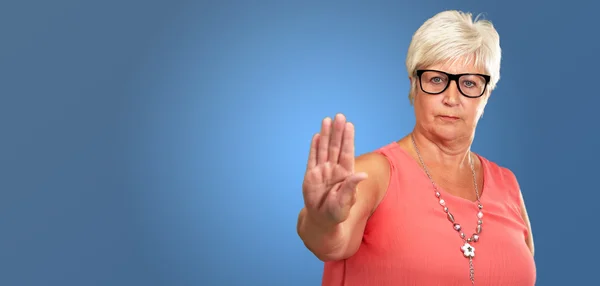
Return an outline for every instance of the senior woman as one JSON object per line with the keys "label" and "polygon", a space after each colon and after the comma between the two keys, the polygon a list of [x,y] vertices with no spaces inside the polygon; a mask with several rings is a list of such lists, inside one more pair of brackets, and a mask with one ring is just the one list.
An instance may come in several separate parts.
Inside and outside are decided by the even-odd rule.
{"label": "senior woman", "polygon": [[408,50],[406,65],[411,85],[409,96],[417,121],[409,135],[355,158],[353,125],[341,114],[322,120],[321,131],[313,136],[303,187],[305,207],[300,211],[297,230],[306,247],[318,258],[325,262],[322,285],[395,285],[535,285],[536,271],[533,255],[534,249],[531,228],[517,179],[511,171],[471,151],[476,127],[490,96],[500,77],[501,50],[497,31],[489,21],[471,18],[471,14],[458,11],[444,11],[427,20],[415,33]]}

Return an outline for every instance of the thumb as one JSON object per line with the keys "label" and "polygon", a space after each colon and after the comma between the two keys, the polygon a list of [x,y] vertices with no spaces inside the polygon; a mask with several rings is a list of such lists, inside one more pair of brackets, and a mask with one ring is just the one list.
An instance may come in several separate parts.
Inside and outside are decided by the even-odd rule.
{"label": "thumb", "polygon": [[358,172],[360,173],[355,173],[349,176],[344,183],[345,186],[350,187],[352,188],[350,189],[355,189],[359,183],[368,178],[368,174],[364,172]]}
{"label": "thumb", "polygon": [[340,190],[341,202],[346,203],[350,200],[352,200],[358,184],[368,178],[368,174],[363,172],[358,172],[360,173],[355,173],[347,177],[345,181],[343,183]]}

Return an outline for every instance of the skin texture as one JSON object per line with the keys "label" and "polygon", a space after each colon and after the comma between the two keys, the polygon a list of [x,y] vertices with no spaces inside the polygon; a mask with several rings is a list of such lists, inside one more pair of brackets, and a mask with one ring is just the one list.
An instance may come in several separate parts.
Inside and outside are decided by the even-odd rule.
{"label": "skin texture", "polygon": [[[367,153],[354,158],[354,126],[341,114],[337,114],[334,119],[328,118],[323,119],[320,132],[313,137],[303,188],[305,207],[301,210],[298,220],[297,231],[307,248],[323,261],[344,259],[350,257],[358,250],[367,221],[385,194],[390,175],[387,159],[377,153]],[[473,158],[478,185],[483,186],[483,178],[480,161],[470,150],[474,137],[477,124],[483,113],[490,95],[489,90],[480,98],[468,98],[462,95],[453,81],[443,93],[435,95],[424,93],[420,88],[417,78],[410,77],[411,84],[417,81],[414,104],[416,123],[412,132],[421,155],[434,181],[449,193],[472,201],[476,200],[469,158]],[[486,72],[460,60],[425,67],[454,74],[463,73],[484,73]],[[534,246],[529,218],[521,195],[522,207],[522,217],[528,226],[529,234],[526,240],[533,256]],[[417,160],[417,154],[410,140],[410,134],[396,142]]]}

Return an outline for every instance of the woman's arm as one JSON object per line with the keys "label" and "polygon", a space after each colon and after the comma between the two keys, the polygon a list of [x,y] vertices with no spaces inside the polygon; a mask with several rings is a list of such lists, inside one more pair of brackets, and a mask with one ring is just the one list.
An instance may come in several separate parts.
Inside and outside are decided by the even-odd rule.
{"label": "woman's arm", "polygon": [[334,226],[323,226],[309,217],[304,207],[298,217],[297,230],[298,234],[308,249],[318,258],[323,261],[328,261],[343,260],[355,254],[360,245],[368,219],[378,204],[387,189],[387,184],[390,176],[389,171],[390,167],[387,160],[383,155],[375,153],[367,153],[356,158],[355,172],[363,172],[367,173],[369,177],[358,184],[355,196],[356,201],[354,205],[351,209],[349,217],[343,222]]}

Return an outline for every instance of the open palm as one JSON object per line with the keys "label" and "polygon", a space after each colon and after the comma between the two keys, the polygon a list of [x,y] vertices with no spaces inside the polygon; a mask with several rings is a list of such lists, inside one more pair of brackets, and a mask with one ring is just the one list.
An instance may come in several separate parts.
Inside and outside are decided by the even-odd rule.
{"label": "open palm", "polygon": [[357,184],[368,176],[364,173],[354,173],[355,156],[354,143],[354,127],[352,123],[348,122],[342,114],[338,114],[333,121],[329,118],[323,119],[320,133],[315,134],[312,139],[307,168],[303,184],[303,195],[307,210],[312,217],[325,224],[336,224],[344,221],[348,216],[351,208],[355,201],[355,192]]}

